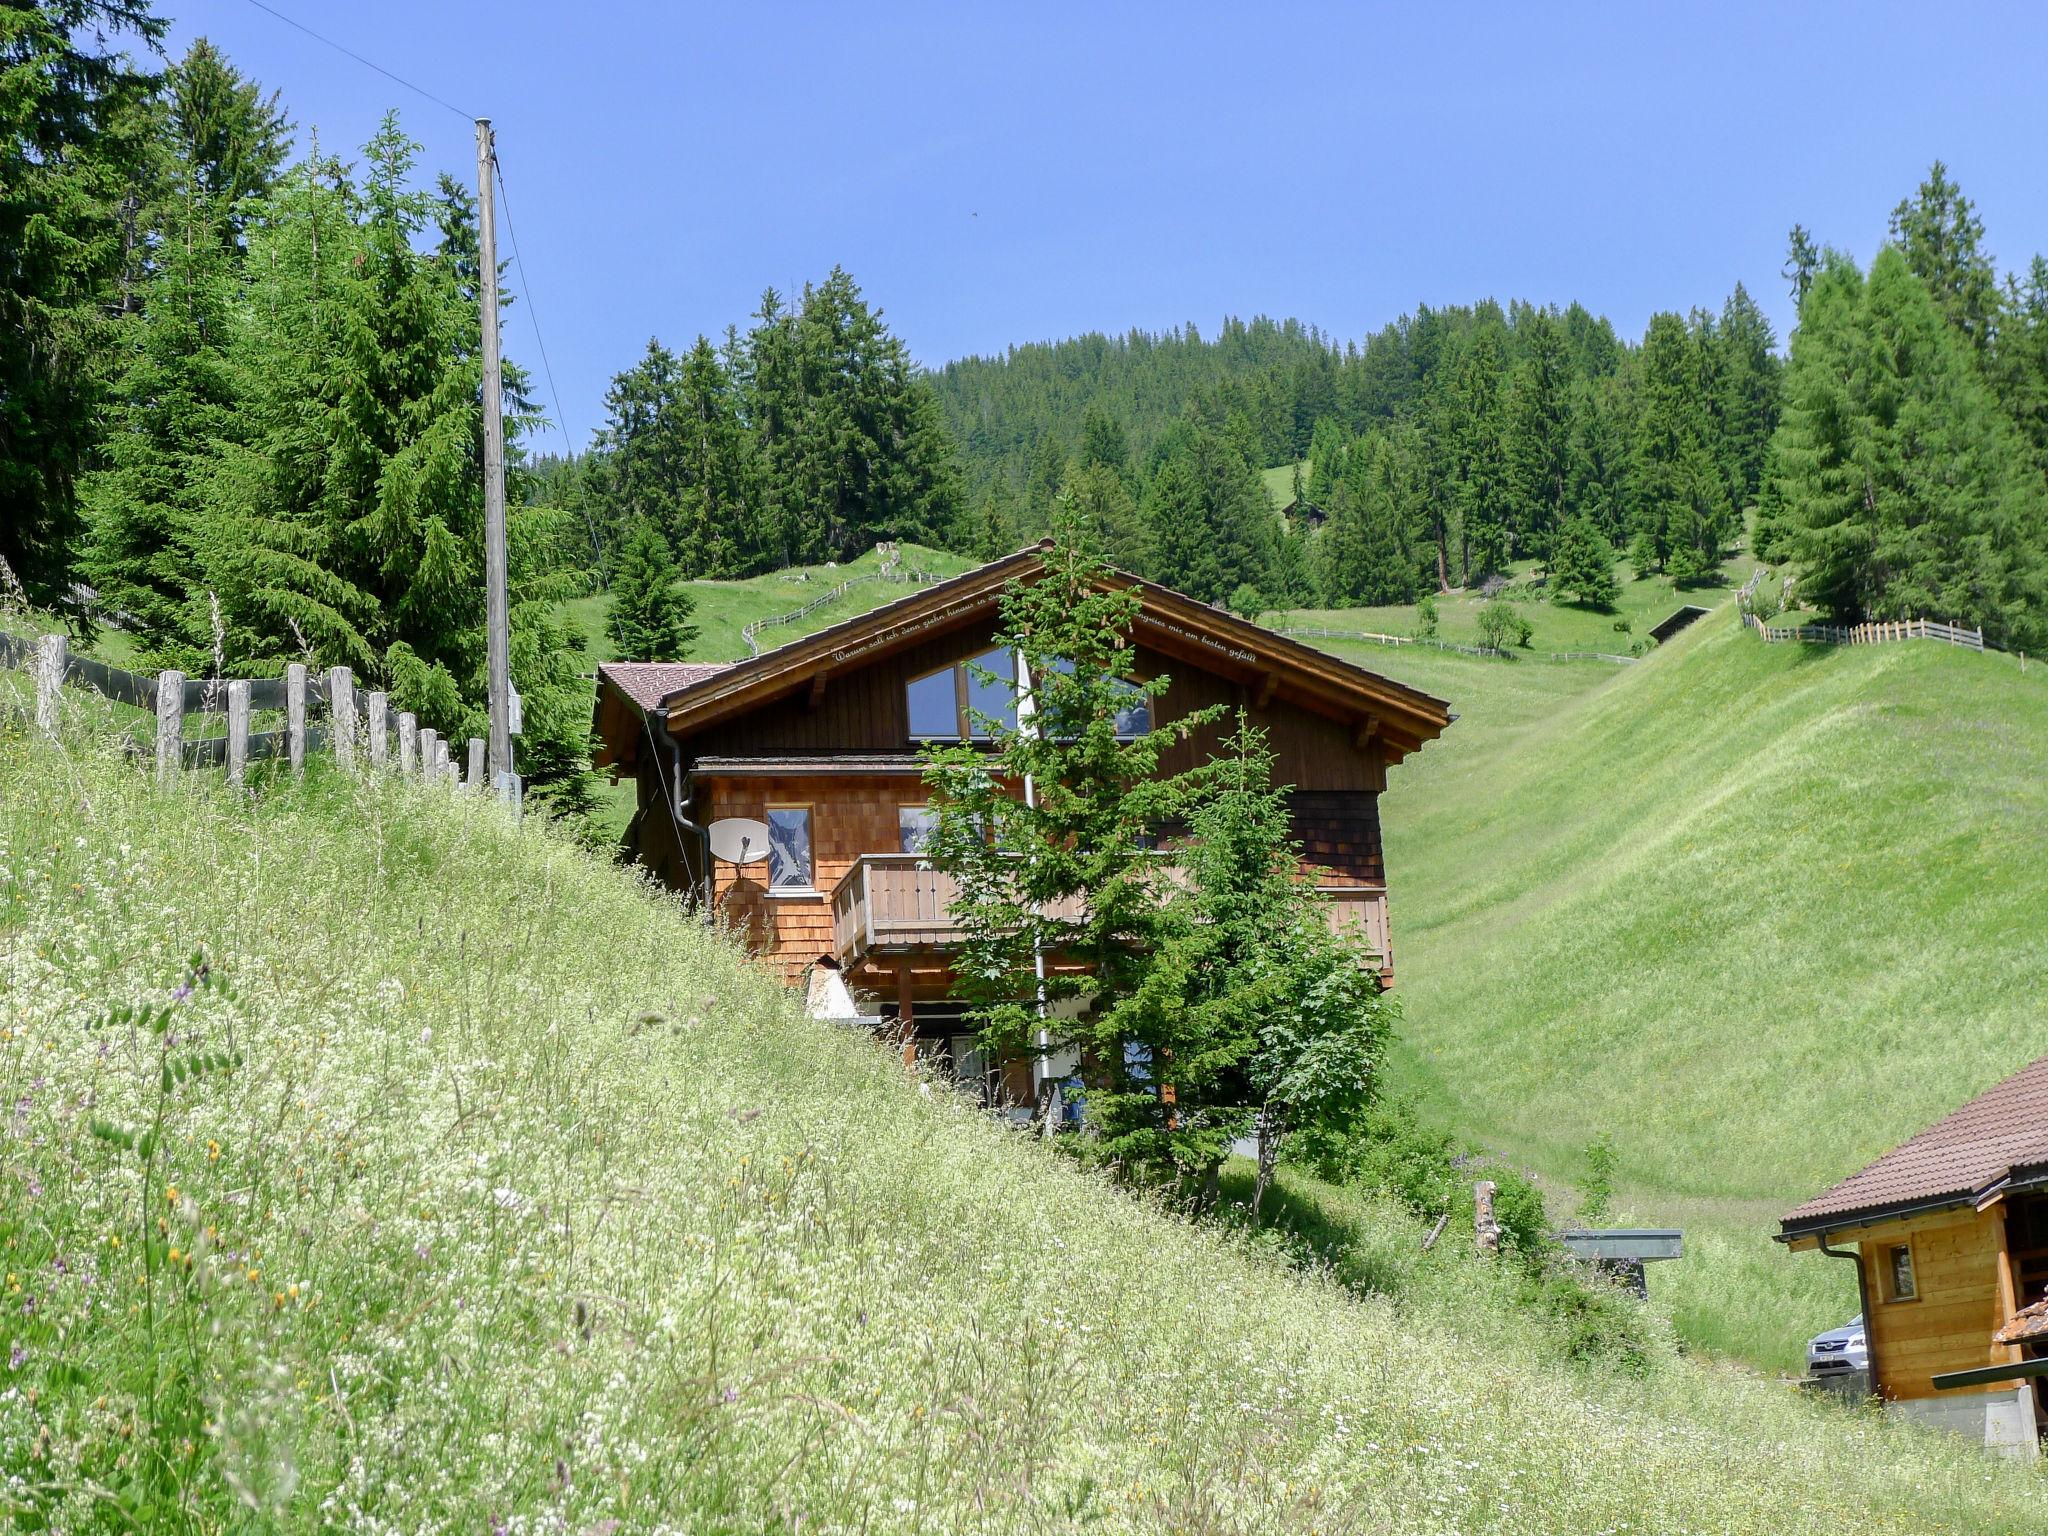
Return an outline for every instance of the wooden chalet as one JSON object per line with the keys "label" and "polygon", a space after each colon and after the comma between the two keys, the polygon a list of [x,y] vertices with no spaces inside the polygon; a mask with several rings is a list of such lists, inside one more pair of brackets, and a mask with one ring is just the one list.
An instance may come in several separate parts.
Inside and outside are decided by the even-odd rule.
{"label": "wooden chalet", "polygon": [[[597,763],[638,785],[638,807],[624,842],[630,855],[743,933],[759,955],[791,982],[823,963],[932,1055],[950,1057],[961,1071],[984,1068],[951,994],[950,880],[917,857],[929,817],[918,752],[926,742],[973,738],[969,709],[996,716],[1011,702],[973,677],[968,661],[1008,677],[1013,660],[992,646],[1004,587],[1042,575],[1042,548],[1032,547],[750,660],[727,665],[605,663],[599,670]],[[1441,733],[1452,718],[1441,701],[1162,587],[1116,572],[1107,579],[1143,597],[1133,636],[1138,676],[1168,676],[1168,691],[1135,714],[1165,721],[1215,703],[1243,706],[1269,734],[1308,868],[1332,902],[1332,921],[1362,929],[1391,985],[1394,965],[1377,805],[1389,769]],[[771,857],[742,866],[713,856],[707,829],[727,817],[767,823]],[[1030,1102],[1029,1068],[985,1069],[989,1092],[1011,1102]],[[1189,767],[1215,751],[1221,732],[1210,728],[1168,754],[1166,772]]]}
{"label": "wooden chalet", "polygon": [[1874,1392],[1905,1417],[1962,1433],[1995,1448],[2033,1457],[2048,1416],[2043,1374],[2048,1374],[2048,1057],[2043,1057],[1783,1218],[1779,1238],[1795,1251],[1814,1251],[1856,1263]]}

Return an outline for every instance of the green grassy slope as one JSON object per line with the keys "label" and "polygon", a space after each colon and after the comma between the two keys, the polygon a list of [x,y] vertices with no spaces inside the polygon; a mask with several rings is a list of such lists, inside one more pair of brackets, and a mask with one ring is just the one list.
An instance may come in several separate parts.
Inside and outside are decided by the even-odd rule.
{"label": "green grassy slope", "polygon": [[[1724,562],[1714,584],[1695,590],[1676,591],[1666,578],[1635,578],[1624,562],[1616,562],[1620,591],[1612,612],[1600,612],[1571,605],[1515,599],[1519,610],[1532,626],[1530,649],[1539,653],[1581,651],[1627,654],[1637,641],[1648,642],[1648,631],[1683,605],[1712,606],[1727,600],[1732,589],[1744,582],[1755,562],[1740,554]],[[1417,632],[1417,609],[1412,605],[1281,611],[1267,616],[1266,622],[1281,626],[1309,626],[1406,636]],[[1439,639],[1468,646],[1481,644],[1477,615],[1488,601],[1472,591],[1460,590],[1437,597]],[[1536,568],[1535,561],[1515,562],[1506,574],[1517,584],[1526,582]]]}
{"label": "green grassy slope", "polygon": [[[740,632],[751,622],[796,610],[849,578],[874,573],[880,562],[874,550],[843,564],[792,568],[742,580],[689,582],[699,637],[684,660],[735,661],[750,655]],[[764,649],[781,645],[905,595],[912,588],[902,581],[873,581],[862,584],[798,623],[766,629],[760,638]],[[608,598],[599,594],[571,602],[569,609],[583,633],[593,663],[612,655],[604,627]],[[977,563],[970,558],[907,544],[901,546],[903,567],[941,576],[957,575]]]}
{"label": "green grassy slope", "polygon": [[[0,1164],[0,1240],[10,1293],[0,1313],[0,1497],[61,1529],[360,1529],[1038,1531],[2020,1531],[2037,1517],[2040,1477],[1952,1442],[1827,1411],[1740,1375],[1661,1358],[1641,1382],[1542,1365],[1475,1260],[1441,1247],[1413,1303],[1360,1300],[1111,1190],[899,1069],[862,1035],[814,1022],[666,899],[533,827],[511,830],[489,805],[325,777],[246,807],[194,778],[166,797],[125,764],[0,739],[0,1090],[14,1109]],[[108,1003],[162,1004],[196,944],[236,989],[174,1008],[178,1050],[238,1050],[241,1069],[160,1087],[153,1029],[89,1027]],[[162,1095],[167,1110],[153,1174],[89,1126],[141,1124]]]}
{"label": "green grassy slope", "polygon": [[1631,1214],[1692,1229],[1693,1257],[1656,1275],[1690,1337],[1771,1364],[1795,1366],[1802,1338],[1853,1311],[1853,1295],[1830,1266],[1784,1255],[1766,1240],[1779,1214],[2044,1050],[2037,982],[2048,958],[2048,673],[1927,643],[1833,650],[1757,643],[1724,608],[1642,663],[1608,672],[1359,649],[1357,659],[1448,697],[1464,718],[1394,776],[1384,807],[1408,1034],[1407,1082],[1462,1132],[1562,1180],[1577,1176],[1589,1140],[1612,1132]]}

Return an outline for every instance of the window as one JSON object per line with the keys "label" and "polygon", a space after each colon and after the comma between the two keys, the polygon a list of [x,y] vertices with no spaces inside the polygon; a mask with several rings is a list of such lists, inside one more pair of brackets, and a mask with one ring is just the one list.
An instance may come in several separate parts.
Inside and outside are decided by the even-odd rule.
{"label": "window", "polygon": [[1119,738],[1129,739],[1145,735],[1152,729],[1150,709],[1152,699],[1133,683],[1119,679],[1114,682],[1115,689],[1124,699],[1116,714],[1116,732]]}
{"label": "window", "polygon": [[[979,654],[969,660],[910,680],[906,689],[909,735],[914,739],[989,739],[998,727],[1014,729],[1018,718],[1014,654],[999,647]],[[993,675],[987,678],[976,675],[976,669]]]}
{"label": "window", "polygon": [[808,806],[768,807],[765,815],[769,830],[769,885],[771,890],[808,890],[812,887],[813,875],[811,816]]}
{"label": "window", "polygon": [[910,736],[915,739],[952,737],[959,735],[959,708],[956,669],[950,668],[910,681],[907,692]]}
{"label": "window", "polygon": [[899,806],[899,850],[907,854],[922,853],[937,824],[937,813],[926,805]]}
{"label": "window", "polygon": [[1912,1251],[1909,1244],[1897,1244],[1886,1248],[1886,1278],[1889,1301],[1902,1301],[1916,1298],[1916,1290]]}
{"label": "window", "polygon": [[[1132,739],[1147,734],[1152,728],[1151,699],[1136,682],[1122,678],[1108,678],[1111,688],[1121,699],[1115,715],[1115,730],[1119,739]],[[1075,671],[1074,663],[1064,658],[1054,658],[1049,665],[1049,670],[1071,678]]]}

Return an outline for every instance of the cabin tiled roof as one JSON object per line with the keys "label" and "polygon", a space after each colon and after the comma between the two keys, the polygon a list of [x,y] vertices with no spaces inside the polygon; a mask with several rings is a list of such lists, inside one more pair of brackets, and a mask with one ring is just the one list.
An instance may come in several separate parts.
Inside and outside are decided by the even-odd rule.
{"label": "cabin tiled roof", "polygon": [[732,663],[667,663],[605,662],[598,667],[600,678],[612,683],[644,709],[657,709],[668,697],[728,670]]}
{"label": "cabin tiled roof", "polygon": [[2033,1182],[2048,1162],[2048,1057],[2042,1057],[1782,1219],[1783,1236],[1836,1229],[1917,1209],[1975,1202],[2005,1182]]}

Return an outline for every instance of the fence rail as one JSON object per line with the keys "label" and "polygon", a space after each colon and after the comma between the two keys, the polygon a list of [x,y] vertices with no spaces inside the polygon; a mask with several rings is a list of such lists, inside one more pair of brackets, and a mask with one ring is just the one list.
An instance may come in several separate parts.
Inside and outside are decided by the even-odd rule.
{"label": "fence rail", "polygon": [[1822,625],[1772,626],[1745,607],[1742,616],[1744,624],[1766,641],[1787,641],[1843,645],[1885,643],[1915,639],[1933,639],[1980,652],[2001,647],[1986,640],[1981,627],[1969,627],[1926,619],[1868,622],[1855,625]]}
{"label": "fence rail", "polygon": [[[1317,626],[1280,623],[1269,626],[1276,632],[1298,638],[1340,639],[1391,646],[1422,646],[1445,652],[1483,658],[1505,658],[1514,655],[1512,651],[1499,648],[1467,646],[1430,637],[1409,636]],[[1633,664],[1639,657],[1593,651],[1539,652],[1546,659],[1553,661],[1596,660],[1623,665]]]}
{"label": "fence rail", "polygon": [[[155,716],[154,733],[130,733],[130,746],[137,756],[153,756],[160,782],[183,770],[224,767],[230,783],[242,785],[249,762],[285,758],[295,774],[303,773],[308,753],[331,753],[340,767],[353,772],[359,765],[480,792],[485,786],[485,741],[474,737],[467,742],[467,768],[451,756],[451,744],[409,712],[392,709],[383,690],[359,690],[347,666],[315,673],[302,663],[289,664],[283,677],[258,679],[190,678],[173,669],[151,676],[127,672],[91,658],[71,655],[66,637],[57,633],[30,639],[0,632],[0,670],[28,671],[35,686],[34,720],[38,729],[54,736],[61,725],[63,688],[70,683]],[[226,716],[225,734],[187,739],[183,725],[187,714]],[[516,808],[522,795],[518,775],[507,773],[494,786],[500,798]],[[250,728],[256,710],[284,713],[283,727],[259,732]],[[308,705],[325,708],[325,725],[308,723]]]}
{"label": "fence rail", "polygon": [[940,580],[937,576],[914,567],[899,574],[900,552],[895,544],[877,545],[880,558],[877,570],[848,578],[797,609],[755,620],[743,627],[741,635],[752,656],[760,656],[759,634],[765,629],[796,623],[843,597],[857,586],[876,581],[902,581],[921,585]]}

